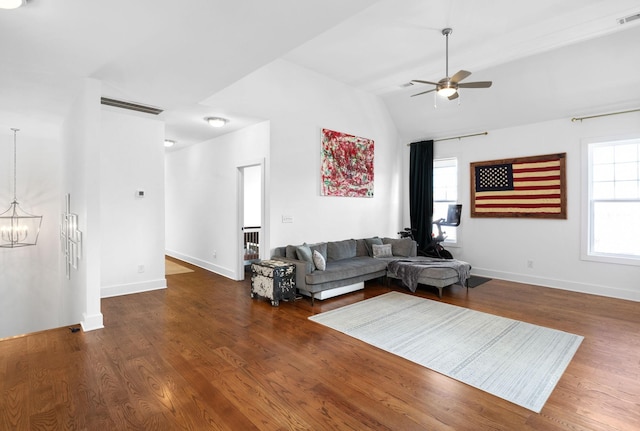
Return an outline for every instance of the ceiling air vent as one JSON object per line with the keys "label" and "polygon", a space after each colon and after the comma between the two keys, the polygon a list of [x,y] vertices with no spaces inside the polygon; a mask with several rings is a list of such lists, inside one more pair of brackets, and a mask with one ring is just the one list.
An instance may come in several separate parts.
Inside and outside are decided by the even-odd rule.
{"label": "ceiling air vent", "polygon": [[617,20],[620,25],[634,21],[640,19],[640,13],[636,13],[638,14],[631,15],[623,18],[620,18]]}
{"label": "ceiling air vent", "polygon": [[135,103],[113,99],[102,97],[101,100],[101,104],[116,107],[150,114],[157,115],[163,112],[163,110],[155,107],[143,105]]}

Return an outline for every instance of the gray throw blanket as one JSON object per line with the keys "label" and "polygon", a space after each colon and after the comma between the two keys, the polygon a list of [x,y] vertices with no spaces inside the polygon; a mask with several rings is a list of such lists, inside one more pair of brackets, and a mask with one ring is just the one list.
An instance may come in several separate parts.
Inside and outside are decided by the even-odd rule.
{"label": "gray throw blanket", "polygon": [[450,268],[456,270],[460,284],[464,286],[466,281],[470,276],[471,265],[466,262],[457,260],[433,258],[428,258],[420,257],[420,258],[396,260],[389,262],[387,269],[389,273],[392,277],[401,279],[404,284],[414,293],[417,288],[419,278],[423,269],[428,268]]}

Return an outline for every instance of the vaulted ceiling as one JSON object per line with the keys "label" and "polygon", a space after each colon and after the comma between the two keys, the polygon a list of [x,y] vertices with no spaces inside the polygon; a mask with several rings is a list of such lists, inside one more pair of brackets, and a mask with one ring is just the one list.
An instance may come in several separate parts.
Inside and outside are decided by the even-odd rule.
{"label": "vaulted ceiling", "polygon": [[[41,130],[56,130],[69,107],[73,95],[85,77],[101,80],[105,96],[161,107],[169,136],[188,145],[257,121],[235,112],[231,128],[221,132],[208,128],[201,118],[210,115],[225,115],[224,107],[208,107],[201,102],[262,66],[281,58],[382,98],[403,137],[410,139],[471,132],[587,113],[594,109],[636,107],[640,98],[640,54],[640,19],[619,25],[618,19],[640,13],[638,0],[540,0],[524,2],[509,0],[254,0],[134,0],[71,0],[59,1],[29,0],[25,8],[0,11],[0,127],[37,127]],[[462,69],[473,72],[467,81],[492,80],[492,88],[461,90],[458,101],[439,100],[436,110],[432,93],[414,98],[410,95],[428,89],[418,85],[406,86],[413,79],[436,81],[445,76],[445,40],[440,31],[446,27],[454,28],[449,40],[449,73]]]}

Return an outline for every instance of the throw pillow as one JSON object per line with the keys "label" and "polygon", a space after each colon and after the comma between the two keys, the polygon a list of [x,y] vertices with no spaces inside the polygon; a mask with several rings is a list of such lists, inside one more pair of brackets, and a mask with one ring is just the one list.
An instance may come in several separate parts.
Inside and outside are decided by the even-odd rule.
{"label": "throw pillow", "polygon": [[324,258],[321,253],[314,249],[313,254],[313,261],[317,270],[324,271],[326,268],[326,262]]}
{"label": "throw pillow", "polygon": [[377,237],[374,237],[370,238],[365,238],[365,242],[369,256],[373,257],[373,253],[372,246],[374,244],[379,245],[383,245],[382,239]]}
{"label": "throw pillow", "polygon": [[391,244],[377,245],[379,244],[372,244],[373,256],[374,258],[393,257]]}
{"label": "throw pillow", "polygon": [[305,243],[302,245],[300,245],[296,247],[296,251],[298,259],[301,260],[308,262],[313,263],[312,256],[312,252],[309,246]]}
{"label": "throw pillow", "polygon": [[325,261],[327,260],[327,245],[326,241],[321,243],[309,244],[309,246],[312,252],[316,250],[321,254]]}
{"label": "throw pillow", "polygon": [[395,256],[407,257],[416,256],[416,242],[408,238],[399,239],[395,238],[385,238],[381,241],[385,244],[390,244],[392,247],[392,254]]}

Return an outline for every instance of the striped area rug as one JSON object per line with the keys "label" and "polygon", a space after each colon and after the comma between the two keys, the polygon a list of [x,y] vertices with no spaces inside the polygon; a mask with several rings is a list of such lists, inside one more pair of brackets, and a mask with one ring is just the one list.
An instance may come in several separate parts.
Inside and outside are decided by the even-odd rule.
{"label": "striped area rug", "polygon": [[390,292],[360,302],[309,317],[309,319],[436,371],[533,411],[539,413],[583,340],[581,336],[397,292]]}

